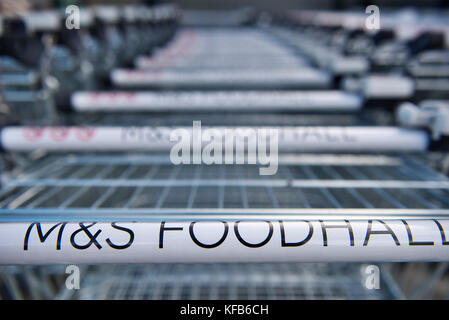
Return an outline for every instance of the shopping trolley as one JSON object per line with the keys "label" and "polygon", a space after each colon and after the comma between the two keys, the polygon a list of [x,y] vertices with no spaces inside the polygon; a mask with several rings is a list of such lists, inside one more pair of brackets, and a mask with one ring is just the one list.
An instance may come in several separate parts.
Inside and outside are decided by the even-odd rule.
{"label": "shopping trolley", "polygon": [[[184,92],[177,106],[179,97],[168,93],[146,93],[143,104],[148,111],[148,98],[159,99],[158,112],[150,117],[118,113],[126,110],[123,101],[115,114],[109,114],[107,107],[97,107],[96,114],[88,114],[74,104],[78,114],[64,121],[72,127],[6,127],[2,129],[3,148],[12,151],[31,151],[34,161],[3,176],[0,216],[4,233],[14,244],[6,248],[3,258],[16,265],[3,268],[2,287],[5,297],[112,298],[194,299],[203,298],[273,299],[278,298],[403,298],[404,281],[400,276],[414,272],[425,275],[426,283],[421,293],[445,292],[446,264],[445,236],[447,211],[447,177],[428,166],[428,151],[442,149],[434,142],[439,138],[419,128],[380,127],[386,123],[361,114],[341,113],[329,117],[318,112],[307,114],[275,113],[272,105],[266,114],[207,112],[212,104],[222,105],[228,97],[251,104],[250,110],[255,111],[262,105],[250,91],[219,93]],[[269,176],[260,176],[259,165],[174,165],[166,154],[148,154],[148,150],[165,151],[170,149],[170,133],[174,128],[191,125],[192,115],[206,126],[272,126],[280,129],[282,133],[277,173]],[[362,265],[336,262],[404,261],[444,261],[436,265],[406,264],[404,273],[400,264],[380,264],[381,290],[368,290],[363,284]],[[41,267],[17,266],[21,264],[74,263],[86,263],[81,290],[73,291],[64,289],[63,266]],[[307,93],[266,93],[261,96],[302,101]],[[200,101],[192,114],[160,113],[170,106],[178,112],[195,100]],[[337,92],[342,101],[356,103],[345,112],[359,109],[360,96]],[[432,121],[405,122],[409,125],[428,126],[430,132],[440,132]],[[222,89],[229,82],[221,80],[213,85]],[[417,296],[417,289],[410,287],[407,297]],[[400,114],[416,112],[408,105]],[[46,285],[37,287],[35,279],[45,280]],[[121,265],[97,265],[105,262],[121,262]],[[381,134],[389,143],[378,143]],[[94,108],[90,99],[84,109]],[[312,153],[290,153],[299,149]],[[312,264],[294,263],[299,261],[316,262]],[[168,85],[178,87],[179,81]],[[140,135],[151,140],[139,140]],[[137,148],[145,152],[134,153]]]}

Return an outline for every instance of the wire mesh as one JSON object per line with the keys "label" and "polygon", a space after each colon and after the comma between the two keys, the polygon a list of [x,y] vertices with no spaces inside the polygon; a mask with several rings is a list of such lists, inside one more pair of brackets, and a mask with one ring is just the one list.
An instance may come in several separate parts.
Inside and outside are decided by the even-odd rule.
{"label": "wire mesh", "polygon": [[395,283],[386,277],[382,278],[381,288],[377,290],[369,290],[363,284],[363,264],[326,264],[322,263],[296,264],[289,263],[239,264],[164,264],[142,265],[100,265],[82,266],[81,271],[81,281],[79,290],[67,290],[64,284],[66,274],[63,266],[31,267],[1,267],[0,272],[0,298],[5,299],[113,299],[129,299],[133,300],[148,299],[156,300],[165,299],[193,300],[198,299],[242,300],[311,299],[380,299],[399,298],[394,290]]}
{"label": "wire mesh", "polygon": [[56,266],[36,267],[28,266],[16,267],[10,266],[0,268],[0,298],[5,299],[110,299],[128,299],[133,300],[150,299],[154,300],[169,299],[193,300],[200,299],[238,300],[319,299],[382,299],[401,298],[395,290],[396,284],[383,273],[379,290],[368,290],[364,284],[363,272],[365,265],[360,264],[292,263],[227,263],[223,264],[169,264],[135,265],[97,265],[81,266],[81,281],[79,290],[68,290],[65,285],[65,266]]}
{"label": "wire mesh", "polygon": [[[128,266],[102,266],[87,276],[78,294],[80,299],[178,299],[187,300],[204,299],[237,300],[316,299],[378,299],[392,296],[388,286],[380,290],[369,290],[362,286],[361,265],[332,264],[197,264],[170,264],[172,265]],[[100,277],[100,273],[108,273],[107,279]]]}
{"label": "wire mesh", "polygon": [[258,165],[172,165],[167,157],[141,154],[127,155],[118,154],[98,155],[86,155],[51,156],[45,157],[25,172],[4,179],[4,186],[0,198],[0,219],[7,221],[36,217],[69,219],[78,217],[105,218],[105,213],[124,217],[128,215],[145,219],[172,211],[188,217],[201,214],[201,210],[223,215],[229,213],[261,215],[262,210],[268,210],[271,215],[310,213],[315,209],[327,209],[329,213],[352,214],[353,209],[372,215],[412,214],[418,211],[423,215],[444,215],[449,212],[448,181],[445,176],[431,169],[412,156],[360,155],[282,155],[277,173],[271,176],[260,176]]}

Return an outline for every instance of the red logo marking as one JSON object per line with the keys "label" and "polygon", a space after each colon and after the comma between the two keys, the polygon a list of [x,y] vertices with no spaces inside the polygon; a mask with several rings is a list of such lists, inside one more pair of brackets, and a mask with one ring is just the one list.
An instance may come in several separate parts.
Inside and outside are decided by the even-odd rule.
{"label": "red logo marking", "polygon": [[74,129],[75,135],[78,139],[85,142],[91,140],[94,135],[96,131],[96,128],[92,127],[79,127]]}
{"label": "red logo marking", "polygon": [[59,142],[63,140],[68,136],[70,129],[65,127],[54,127],[50,129],[50,135],[53,140],[57,142]]}
{"label": "red logo marking", "polygon": [[43,134],[45,129],[44,128],[34,127],[24,127],[22,131],[24,136],[26,140],[31,141],[36,141],[41,138]]}

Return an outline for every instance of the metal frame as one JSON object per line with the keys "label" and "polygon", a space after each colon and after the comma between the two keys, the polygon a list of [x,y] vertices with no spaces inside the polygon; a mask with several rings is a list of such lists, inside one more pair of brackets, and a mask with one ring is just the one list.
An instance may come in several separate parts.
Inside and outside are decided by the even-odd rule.
{"label": "metal frame", "polygon": [[0,222],[38,218],[43,220],[76,219],[81,217],[104,220],[116,218],[125,219],[131,217],[147,221],[161,218],[176,219],[194,217],[201,219],[217,217],[237,217],[241,215],[251,215],[246,218],[274,217],[294,218],[318,215],[331,218],[374,216],[386,218],[406,218],[447,217],[449,213],[449,180],[443,175],[427,167],[413,156],[355,155],[310,155],[303,157],[294,155],[281,157],[277,174],[269,177],[258,175],[258,167],[254,165],[239,166],[235,165],[223,166],[171,165],[168,158],[163,156],[110,154],[106,155],[74,155],[62,156],[52,155],[44,158],[23,173],[4,179],[3,190],[0,194]]}
{"label": "metal frame", "polygon": [[[449,217],[448,178],[429,168],[413,155],[284,155],[277,175],[271,178],[262,178],[257,175],[257,166],[218,167],[171,166],[165,157],[144,155],[50,155],[35,161],[31,161],[24,172],[2,177],[3,188],[0,194],[0,222],[25,221],[78,221],[83,218],[107,221],[133,218],[142,221],[166,219],[238,218],[245,214],[246,219],[274,218],[293,219],[308,217],[334,219],[350,217],[409,218]],[[232,264],[190,265],[182,264],[99,266],[84,266],[81,272],[86,272],[81,291],[76,292],[64,290],[62,266],[50,267],[0,267],[0,295],[7,298],[80,298],[84,299],[111,298],[195,299],[199,298],[262,299],[291,298],[345,298],[356,299],[397,298],[410,297],[422,297],[444,282],[447,264],[406,264],[404,273],[400,264],[381,264],[382,291],[366,291],[360,283],[359,266],[354,264],[278,264]],[[298,117],[268,115],[249,120],[243,115],[239,121],[292,121],[307,121]],[[104,116],[103,119],[78,117],[95,122],[126,122],[147,121],[129,117]],[[410,272],[415,273],[418,268],[425,277],[427,282],[408,286]],[[185,122],[187,118],[174,117],[167,121]],[[336,121],[334,117],[316,120],[329,123]],[[126,190],[121,197],[116,197],[119,190]],[[60,275],[51,285],[53,275]],[[20,288],[23,283],[28,284],[26,289]],[[211,121],[223,122],[222,117]],[[148,121],[162,121],[162,117]]]}

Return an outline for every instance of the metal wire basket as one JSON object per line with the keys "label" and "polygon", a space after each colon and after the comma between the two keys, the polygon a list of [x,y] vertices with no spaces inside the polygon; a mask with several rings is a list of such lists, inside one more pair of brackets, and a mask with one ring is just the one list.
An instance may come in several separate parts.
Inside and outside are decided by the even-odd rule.
{"label": "metal wire basket", "polygon": [[[270,176],[260,176],[256,165],[173,165],[165,155],[116,153],[104,154],[41,154],[37,151],[34,159],[15,155],[16,169],[3,175],[0,196],[0,223],[43,221],[116,221],[120,220],[149,221],[192,219],[294,219],[299,217],[326,218],[425,218],[446,217],[449,212],[449,179],[428,165],[428,155],[400,154],[281,154],[277,174]],[[81,266],[80,290],[69,290],[65,285],[64,265],[38,266],[5,266],[0,268],[0,298],[37,299],[43,298],[76,299],[376,299],[429,297],[446,298],[448,293],[447,263],[430,264],[416,263],[399,264],[379,263],[381,282],[379,290],[369,290],[364,283],[363,271],[365,266],[358,263],[225,263],[194,263],[130,264],[112,265],[102,264]],[[388,122],[377,109],[373,118],[368,113],[325,116],[313,114],[303,115],[287,113],[245,114],[181,114],[153,113],[151,117],[110,114],[77,115],[66,119],[66,124],[175,125],[189,125],[193,117],[209,125],[356,125]],[[412,273],[415,281],[409,281]]]}

